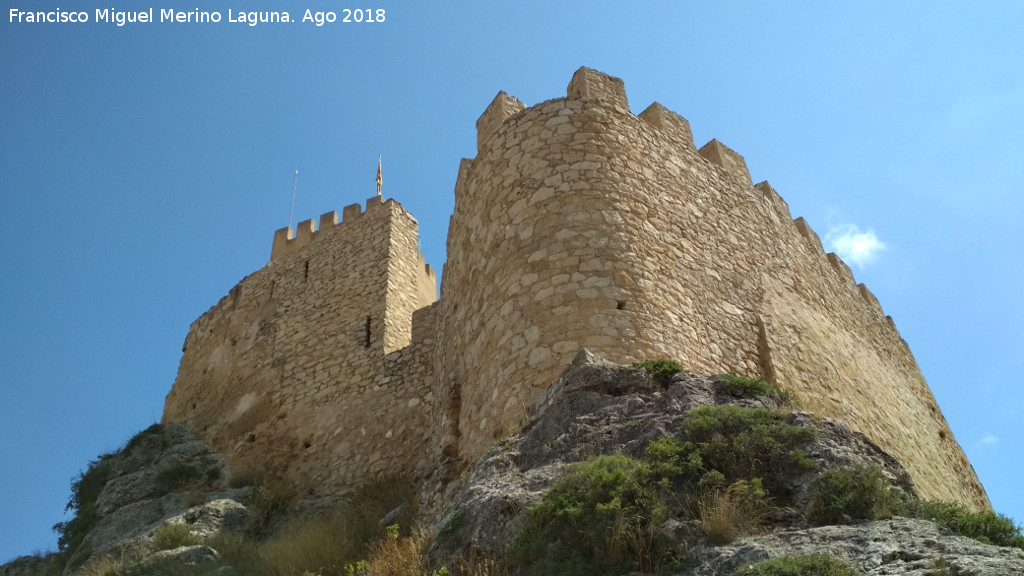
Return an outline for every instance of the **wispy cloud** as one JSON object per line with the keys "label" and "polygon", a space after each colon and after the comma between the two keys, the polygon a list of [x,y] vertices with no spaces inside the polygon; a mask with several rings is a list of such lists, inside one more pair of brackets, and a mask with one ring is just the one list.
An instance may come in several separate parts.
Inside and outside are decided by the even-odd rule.
{"label": "wispy cloud", "polygon": [[839,224],[831,228],[826,235],[826,240],[831,250],[838,254],[844,261],[854,263],[858,268],[862,268],[874,260],[880,252],[886,249],[885,245],[870,228],[862,232],[859,227],[853,224]]}
{"label": "wispy cloud", "polygon": [[993,445],[999,443],[999,438],[991,434],[987,434],[980,442],[981,444],[986,445]]}

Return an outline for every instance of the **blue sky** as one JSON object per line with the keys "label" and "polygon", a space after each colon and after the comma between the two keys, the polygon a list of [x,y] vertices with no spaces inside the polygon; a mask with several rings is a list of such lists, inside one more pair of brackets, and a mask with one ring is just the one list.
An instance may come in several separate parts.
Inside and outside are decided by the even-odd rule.
{"label": "blue sky", "polygon": [[[475,120],[500,89],[530,105],[563,95],[572,73],[583,64],[623,78],[634,113],[656,100],[690,120],[698,146],[716,137],[745,157],[755,182],[766,180],[837,249],[878,298],[910,345],[947,419],[998,510],[1024,522],[1024,501],[1018,487],[1024,468],[1024,385],[1024,313],[1021,226],[1024,180],[1024,4],[1000,1],[960,7],[921,2],[720,2],[385,2],[363,6],[387,10],[384,23],[243,25],[225,21],[234,4],[213,0],[122,3],[114,8],[221,11],[222,23],[94,23],[98,0],[32,1],[36,10],[86,10],[89,23],[10,23],[9,10],[26,6],[2,0],[0,35],[0,211],[0,463],[0,561],[56,545],[50,526],[61,520],[71,478],[98,454],[115,449],[134,433],[159,419],[190,323],[269,258],[273,230],[287,225],[293,172],[299,170],[295,220],[311,218],[373,196],[377,156],[383,155],[385,196],[399,200],[419,219],[426,260],[440,269],[459,159],[475,155]],[[245,1],[245,10],[341,11],[344,4],[314,0],[306,3]]]}

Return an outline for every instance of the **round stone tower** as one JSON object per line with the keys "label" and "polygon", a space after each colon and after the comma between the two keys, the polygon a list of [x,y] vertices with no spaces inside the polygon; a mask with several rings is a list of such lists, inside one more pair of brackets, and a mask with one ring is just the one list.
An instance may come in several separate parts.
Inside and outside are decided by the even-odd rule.
{"label": "round stone tower", "polygon": [[530,107],[500,92],[478,121],[478,155],[460,165],[438,313],[433,398],[446,409],[437,414],[440,431],[435,437],[445,456],[471,461],[513,424],[582,347],[616,363],[669,356],[693,371],[759,376],[794,390],[807,410],[843,419],[904,462],[923,495],[987,506],[987,498],[934,400],[907,345],[870,291],[855,281],[848,267],[835,255],[825,253],[817,236],[802,219],[792,220],[787,205],[766,181],[754,186],[743,158],[715,139],[696,150],[687,120],[655,103],[636,116],[630,112],[622,80],[582,67],[568,84],[567,96]]}

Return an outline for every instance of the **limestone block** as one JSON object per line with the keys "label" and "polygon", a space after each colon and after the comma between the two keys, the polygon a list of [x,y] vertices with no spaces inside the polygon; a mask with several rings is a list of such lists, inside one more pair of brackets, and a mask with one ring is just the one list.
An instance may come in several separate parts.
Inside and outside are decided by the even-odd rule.
{"label": "limestone block", "polygon": [[666,108],[658,102],[654,102],[638,116],[642,120],[666,132],[674,139],[682,143],[691,150],[695,148],[689,123],[685,118]]}
{"label": "limestone block", "polygon": [[477,121],[477,135],[478,155],[483,149],[483,145],[501,126],[506,120],[525,109],[525,104],[501,90]]}
{"label": "limestone block", "polygon": [[743,157],[716,139],[713,139],[705,145],[698,151],[701,157],[719,166],[748,184],[752,183],[750,175]]}
{"label": "limestone block", "polygon": [[575,73],[567,88],[567,97],[571,100],[578,100],[584,102],[598,102],[620,110],[628,112],[629,108],[623,81],[619,79],[589,68],[581,67]]}

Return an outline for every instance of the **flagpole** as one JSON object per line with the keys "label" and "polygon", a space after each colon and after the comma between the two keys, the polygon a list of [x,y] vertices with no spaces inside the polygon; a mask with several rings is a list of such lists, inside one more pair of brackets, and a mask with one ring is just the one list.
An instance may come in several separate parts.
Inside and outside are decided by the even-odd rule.
{"label": "flagpole", "polygon": [[289,217],[288,227],[290,232],[292,225],[296,190],[297,184],[297,180],[298,170],[296,169],[294,173],[293,182],[293,187],[291,201],[291,205]]}
{"label": "flagpole", "polygon": [[382,173],[381,158],[383,156],[379,155],[378,162],[377,185],[377,193],[378,197],[382,197]]}

